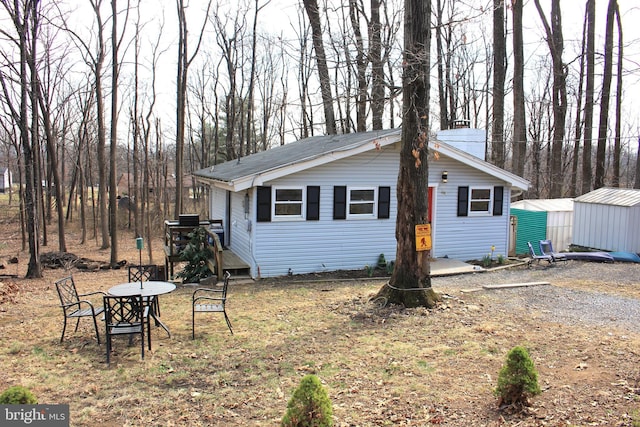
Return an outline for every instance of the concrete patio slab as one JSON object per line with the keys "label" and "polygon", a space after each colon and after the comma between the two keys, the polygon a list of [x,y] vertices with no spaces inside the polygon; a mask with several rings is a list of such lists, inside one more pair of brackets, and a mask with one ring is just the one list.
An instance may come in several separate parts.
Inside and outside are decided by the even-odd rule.
{"label": "concrete patio slab", "polygon": [[430,262],[431,272],[431,276],[442,276],[487,271],[482,267],[466,263],[462,261],[448,258],[436,258]]}

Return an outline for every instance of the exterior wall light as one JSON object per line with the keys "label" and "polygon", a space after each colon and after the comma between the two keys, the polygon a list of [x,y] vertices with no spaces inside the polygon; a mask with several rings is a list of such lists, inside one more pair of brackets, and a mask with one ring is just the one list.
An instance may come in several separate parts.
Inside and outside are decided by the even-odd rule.
{"label": "exterior wall light", "polygon": [[443,183],[447,183],[448,181],[448,173],[445,169],[445,171],[443,171],[441,176],[441,180]]}

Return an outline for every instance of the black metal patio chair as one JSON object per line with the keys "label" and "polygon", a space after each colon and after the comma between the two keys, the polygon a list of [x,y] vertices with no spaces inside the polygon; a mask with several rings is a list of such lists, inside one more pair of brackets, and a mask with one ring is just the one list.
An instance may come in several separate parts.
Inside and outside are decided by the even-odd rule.
{"label": "black metal patio chair", "polygon": [[141,356],[144,360],[145,334],[145,321],[146,323],[148,347],[151,350],[151,337],[149,325],[148,307],[143,301],[140,295],[132,296],[103,296],[105,317],[106,335],[106,359],[108,366],[110,363],[110,355],[112,347],[112,337],[120,335],[128,335],[131,343],[133,335],[139,334],[141,343]]}
{"label": "black metal patio chair", "polygon": [[[128,282],[153,281],[160,279],[157,265],[128,265]],[[160,316],[159,296],[153,296],[151,297],[145,297],[145,303],[154,305],[152,308],[157,315]]]}
{"label": "black metal patio chair", "polygon": [[98,344],[100,344],[100,339],[98,330],[96,317],[102,313],[104,309],[102,306],[94,307],[93,303],[84,297],[95,295],[105,295],[104,292],[99,291],[83,294],[78,294],[73,277],[69,276],[56,281],[55,283],[64,317],[64,322],[60,341],[62,344],[67,326],[67,319],[76,319],[76,323],[75,332],[77,332],[79,324],[81,318],[86,317],[92,317],[95,331]]}
{"label": "black metal patio chair", "polygon": [[221,288],[199,288],[194,291],[192,295],[192,339],[195,339],[195,319],[196,313],[223,313],[227,325],[232,335],[233,333],[232,325],[226,312],[226,306],[227,292],[229,281],[231,274],[227,271],[224,275],[223,284]]}

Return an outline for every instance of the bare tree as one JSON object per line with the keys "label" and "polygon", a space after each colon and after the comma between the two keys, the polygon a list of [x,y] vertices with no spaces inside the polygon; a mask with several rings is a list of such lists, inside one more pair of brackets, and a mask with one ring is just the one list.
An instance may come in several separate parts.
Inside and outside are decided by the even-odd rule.
{"label": "bare tree", "polygon": [[[359,17],[362,12],[361,7],[361,2],[357,0],[349,0],[349,15],[355,40],[356,53],[356,57],[355,61],[356,65],[357,85],[356,102],[356,132],[362,132],[366,130],[367,100],[368,96],[367,85],[367,66],[369,62],[365,53],[364,42],[360,29],[360,22]],[[380,52],[378,47],[378,58]]]}
{"label": "bare tree", "polygon": [[302,0],[307,13],[312,31],[312,37],[318,70],[322,98],[325,117],[325,125],[326,133],[330,135],[337,133],[336,123],[333,106],[334,99],[331,93],[331,85],[322,36],[323,34],[317,0]]}
{"label": "bare tree", "polygon": [[252,37],[251,62],[251,69],[249,77],[249,84],[247,104],[246,129],[247,147],[247,154],[249,154],[256,151],[256,142],[254,124],[254,92],[256,76],[257,29],[258,19],[258,14],[265,6],[269,4],[270,0],[259,6],[259,0],[255,0]]}
{"label": "bare tree", "polygon": [[617,0],[609,0],[607,11],[605,39],[603,74],[603,81],[600,104],[600,114],[598,130],[598,141],[596,155],[596,166],[594,186],[596,189],[605,186],[605,167],[609,108],[612,74],[613,48],[613,29]]}
{"label": "bare tree", "polygon": [[505,160],[504,121],[504,108],[505,90],[504,90],[506,70],[506,39],[504,25],[504,0],[493,0],[493,104],[492,137],[492,162],[499,167],[504,168]]}
{"label": "bare tree", "polygon": [[107,201],[107,192],[108,182],[106,152],[106,134],[104,96],[103,92],[102,79],[103,68],[106,57],[106,51],[104,37],[104,28],[100,11],[102,0],[90,0],[96,18],[97,28],[97,51],[94,56],[89,48],[80,36],[75,37],[85,46],[86,55],[91,59],[92,72],[94,72],[96,97],[98,129],[97,159],[98,167],[98,178],[99,182],[98,193],[98,206],[100,218],[101,239],[102,239],[101,249],[106,249],[110,247]]}
{"label": "bare tree", "polygon": [[405,0],[404,38],[403,108],[402,143],[397,190],[398,208],[396,227],[397,250],[394,270],[388,284],[378,291],[376,298],[390,304],[399,304],[409,307],[433,307],[439,298],[431,286],[430,265],[429,261],[430,251],[417,251],[416,242],[416,225],[427,224],[428,218],[428,165],[429,111],[430,31],[430,3],[419,0]]}
{"label": "bare tree", "polygon": [[[124,30],[120,36],[118,36],[118,23],[117,19],[118,15],[117,0],[111,0],[112,24],[111,44],[112,52],[111,107],[110,147],[109,192],[109,217],[111,242],[110,261],[111,266],[115,266],[118,261],[118,237],[117,214],[117,144],[118,104],[118,84],[120,69],[120,64],[118,56],[120,47],[124,37]],[[126,12],[125,25],[127,20],[130,7],[127,3]]]}
{"label": "bare tree", "polygon": [[566,83],[566,75],[565,66],[562,60],[563,48],[563,41],[560,0],[552,0],[550,20],[552,25],[550,26],[538,0],[534,0],[537,9],[545,29],[547,42],[551,54],[553,73],[553,101],[554,123],[553,142],[551,152],[551,167],[550,172],[551,184],[550,198],[556,198],[561,197],[562,189],[562,166],[563,144],[565,132],[565,122],[567,106]]}
{"label": "bare tree", "polygon": [[525,162],[527,151],[526,117],[525,106],[524,75],[524,69],[523,28],[522,24],[523,16],[523,0],[512,0],[513,30],[513,55],[514,61],[513,84],[513,101],[514,105],[513,134],[513,154],[512,169],[514,173],[520,176],[524,176]]}
{"label": "bare tree", "polygon": [[183,182],[184,178],[183,167],[185,136],[186,102],[188,75],[188,69],[192,62],[198,54],[203,38],[204,32],[208,18],[211,5],[211,0],[208,1],[197,44],[192,55],[189,58],[188,51],[188,28],[186,16],[186,7],[183,0],[176,0],[179,27],[178,48],[177,88],[176,93],[177,104],[176,117],[176,157],[175,162],[176,188],[174,217],[177,218],[182,213],[183,205]]}
{"label": "bare tree", "polygon": [[586,41],[587,37],[587,15],[586,12],[583,27],[583,32],[581,53],[579,63],[579,69],[578,88],[576,96],[576,102],[575,131],[573,152],[572,161],[572,167],[569,191],[569,195],[577,196],[578,170],[580,154],[580,143],[582,136],[582,103],[585,66]]}
{"label": "bare tree", "polygon": [[586,7],[587,32],[586,53],[586,76],[585,99],[584,124],[584,137],[582,163],[582,184],[581,193],[586,193],[590,191],[593,182],[592,169],[592,135],[594,104],[595,70],[595,0],[587,0]]}
{"label": "bare tree", "polygon": [[380,12],[381,0],[370,0],[371,14],[369,29],[370,47],[369,55],[372,68],[371,109],[372,115],[372,127],[374,130],[383,129],[383,121],[385,93],[384,61],[382,55],[382,44]]}
{"label": "bare tree", "polygon": [[620,181],[621,145],[622,100],[623,96],[622,90],[623,56],[623,32],[619,6],[616,1],[615,8],[615,15],[617,24],[618,36],[617,72],[616,97],[615,99],[616,103],[616,120],[613,159],[613,172],[612,183],[613,187],[620,187]]}
{"label": "bare tree", "polygon": [[[7,102],[12,118],[18,123],[20,140],[23,152],[25,181],[24,204],[29,251],[30,256],[26,274],[26,278],[42,278],[42,266],[40,260],[38,209],[37,194],[36,190],[40,185],[35,170],[33,129],[38,126],[29,128],[29,116],[37,121],[37,114],[33,115],[29,114],[29,104],[31,100],[32,111],[37,112],[37,104],[33,105],[34,98],[30,98],[29,88],[33,89],[27,68],[28,62],[35,62],[35,52],[31,51],[31,36],[37,33],[38,29],[33,27],[39,23],[37,15],[39,11],[37,1],[27,0],[21,2],[14,0],[13,4],[8,0],[1,0],[2,4],[9,16],[16,33],[14,38],[4,30],[0,30],[18,47],[20,58],[18,76],[20,85],[19,108]],[[0,68],[0,82],[6,101],[11,99],[7,77],[4,71]]]}
{"label": "bare tree", "polygon": [[[243,58],[241,54],[243,37],[246,30],[246,22],[243,14],[238,11],[232,19],[228,16],[222,17],[217,11],[213,15],[214,25],[216,32],[216,41],[221,50],[221,57],[220,61],[224,63],[227,72],[228,86],[225,97],[224,112],[226,116],[226,132],[225,137],[226,159],[230,160],[244,155],[242,137],[235,138],[242,129],[242,118],[240,101],[243,97],[239,95],[243,83],[237,76],[243,65]],[[238,149],[236,150],[235,139],[238,139]],[[226,27],[231,21],[231,29]]]}

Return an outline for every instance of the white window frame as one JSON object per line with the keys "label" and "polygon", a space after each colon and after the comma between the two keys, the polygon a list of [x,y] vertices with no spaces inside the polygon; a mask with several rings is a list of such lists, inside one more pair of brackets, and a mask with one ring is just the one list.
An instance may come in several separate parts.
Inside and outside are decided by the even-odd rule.
{"label": "white window frame", "polygon": [[[347,195],[346,208],[347,210],[346,215],[347,219],[377,219],[378,192],[378,187],[347,187]],[[373,200],[364,202],[361,201],[353,202],[351,200],[352,191],[362,191],[360,190],[372,191],[373,195]],[[372,213],[362,214],[354,214],[350,213],[350,209],[352,204],[368,204],[373,203]]]}
{"label": "white window frame", "polygon": [[[494,190],[492,186],[479,186],[475,187],[469,187],[468,216],[491,216],[492,214],[493,208]],[[489,191],[489,199],[481,198],[473,198],[473,194],[474,190],[478,190]],[[478,210],[472,210],[472,204],[475,202],[487,202],[487,209],[482,211]]]}
{"label": "white window frame", "polygon": [[[271,206],[272,220],[275,221],[305,220],[306,210],[306,194],[305,187],[301,186],[272,186],[272,202]],[[300,201],[284,202],[277,202],[277,192],[281,190],[299,190],[302,196]],[[276,204],[300,204],[300,215],[281,215],[276,214]]]}

